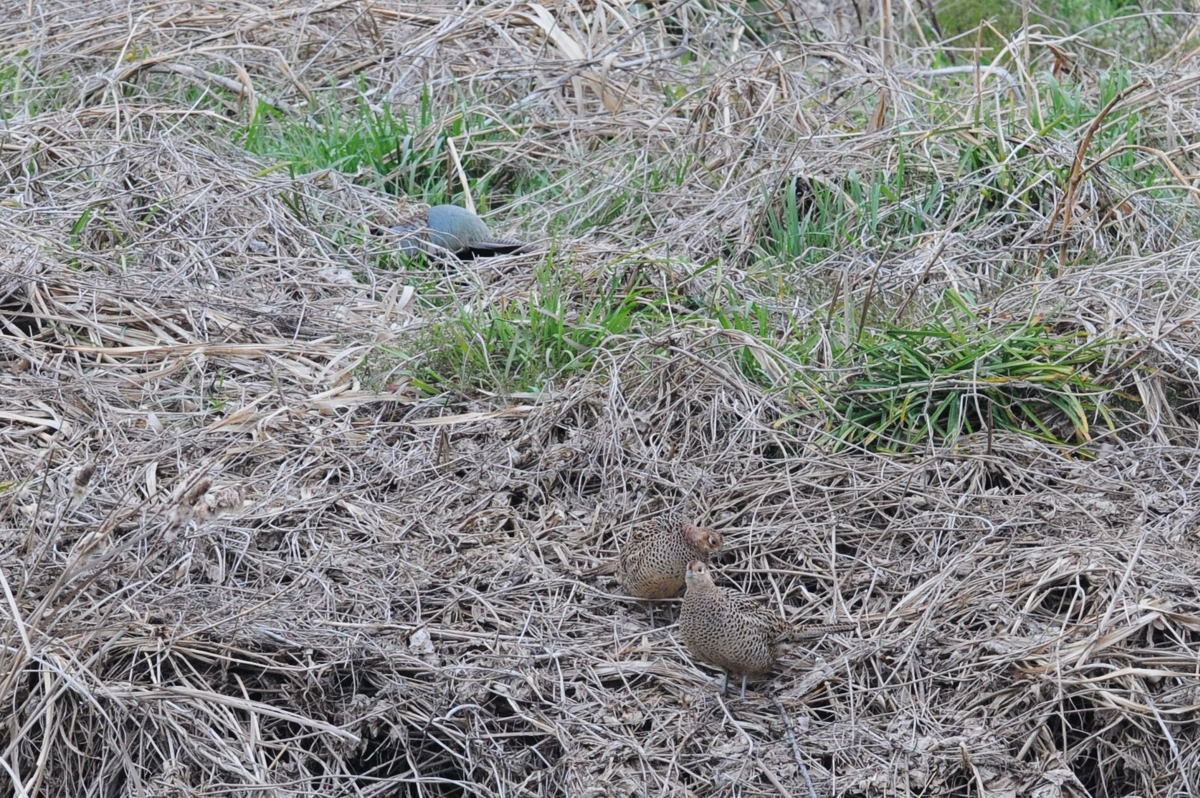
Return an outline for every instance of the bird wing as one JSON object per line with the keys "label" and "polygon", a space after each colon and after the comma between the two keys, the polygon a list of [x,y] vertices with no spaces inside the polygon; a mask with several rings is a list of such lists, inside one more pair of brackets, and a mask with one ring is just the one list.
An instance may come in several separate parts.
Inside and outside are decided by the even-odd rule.
{"label": "bird wing", "polygon": [[617,560],[617,571],[621,574],[627,574],[632,571],[643,552],[663,531],[657,520],[651,520],[635,526],[632,531],[629,539],[619,552]]}
{"label": "bird wing", "polygon": [[723,592],[729,604],[737,613],[772,637],[778,637],[790,632],[791,625],[776,613],[762,604],[755,598],[734,589],[724,588]]}
{"label": "bird wing", "polygon": [[626,549],[627,550],[635,546],[645,545],[651,541],[661,538],[667,531],[667,527],[661,519],[652,519],[636,525],[631,533]]}

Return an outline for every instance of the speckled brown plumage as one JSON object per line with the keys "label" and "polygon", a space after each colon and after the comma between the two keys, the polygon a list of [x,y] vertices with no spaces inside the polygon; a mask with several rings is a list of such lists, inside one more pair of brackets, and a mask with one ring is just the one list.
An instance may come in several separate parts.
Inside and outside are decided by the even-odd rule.
{"label": "speckled brown plumage", "polygon": [[716,586],[707,565],[700,561],[693,561],[687,568],[685,593],[680,614],[679,626],[687,648],[698,659],[721,669],[726,673],[722,693],[727,690],[729,673],[741,676],[743,696],[747,677],[765,674],[775,666],[780,644],[785,641],[817,637],[833,632],[855,629],[855,625],[850,623],[813,625],[796,627],[743,594]]}
{"label": "speckled brown plumage", "polygon": [[645,523],[634,530],[630,540],[620,553],[617,565],[617,574],[624,590],[630,595],[648,599],[661,599],[677,596],[683,590],[685,582],[684,576],[689,563],[696,560],[707,562],[709,555],[723,544],[722,536],[716,531],[684,522],[675,515]]}

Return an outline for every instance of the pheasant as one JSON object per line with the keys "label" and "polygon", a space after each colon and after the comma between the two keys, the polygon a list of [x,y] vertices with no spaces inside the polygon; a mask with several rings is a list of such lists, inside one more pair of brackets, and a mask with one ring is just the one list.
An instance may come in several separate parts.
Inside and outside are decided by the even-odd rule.
{"label": "pheasant", "polygon": [[684,522],[675,515],[662,519],[654,519],[635,529],[630,540],[620,553],[617,564],[617,574],[624,590],[629,594],[643,599],[663,599],[677,596],[685,586],[685,573],[690,562],[697,561],[707,562],[710,554],[720,548],[723,543],[722,535],[715,530]]}
{"label": "pheasant", "polygon": [[696,659],[718,667],[724,672],[722,695],[727,694],[730,673],[741,676],[741,694],[744,698],[747,678],[768,673],[776,663],[780,644],[787,641],[820,637],[829,633],[855,629],[855,623],[837,623],[796,627],[747,596],[732,590],[717,587],[705,562],[696,559],[686,567],[686,589],[680,613],[679,625],[686,646]]}

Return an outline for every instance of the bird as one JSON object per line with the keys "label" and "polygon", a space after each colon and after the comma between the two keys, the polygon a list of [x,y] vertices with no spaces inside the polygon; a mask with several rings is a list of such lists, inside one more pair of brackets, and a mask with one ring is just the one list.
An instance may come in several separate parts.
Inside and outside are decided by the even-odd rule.
{"label": "bird", "polygon": [[663,599],[678,596],[685,586],[685,572],[689,563],[696,560],[707,562],[709,555],[720,548],[723,543],[722,534],[712,529],[685,522],[677,515],[671,514],[665,517],[653,519],[635,528],[629,541],[619,554],[616,571],[623,589],[630,595],[645,599]]}
{"label": "bird", "polygon": [[832,623],[797,627],[742,593],[716,586],[706,562],[695,560],[686,567],[686,587],[679,618],[679,625],[686,647],[696,659],[720,668],[725,674],[721,694],[727,695],[730,673],[741,676],[741,697],[745,696],[747,677],[766,674],[775,666],[781,644],[788,641],[820,637],[833,632],[853,630],[857,626],[852,623]]}
{"label": "bird", "polygon": [[430,207],[427,211],[416,213],[402,220],[401,224],[391,227],[391,231],[401,234],[397,251],[406,255],[421,253],[436,255],[452,254],[461,259],[471,259],[478,256],[487,256],[517,252],[525,247],[524,243],[514,239],[493,237],[483,219],[471,211],[455,205],[444,204]]}

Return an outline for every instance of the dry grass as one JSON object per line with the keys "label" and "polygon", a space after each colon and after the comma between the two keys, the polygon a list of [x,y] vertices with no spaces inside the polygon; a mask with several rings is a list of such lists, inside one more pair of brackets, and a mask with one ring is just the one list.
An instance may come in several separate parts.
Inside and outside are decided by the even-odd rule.
{"label": "dry grass", "polygon": [[[795,37],[770,48],[748,36],[737,5],[491,5],[460,10],[357,0],[132,4],[30,3],[0,25],[0,53],[26,52],[21,79],[45,92],[0,123],[0,649],[0,763],[16,796],[55,795],[809,795],[907,795],[1195,795],[1200,764],[1197,392],[1200,364],[1194,321],[1200,270],[1190,213],[1199,125],[1195,51],[1167,51],[1129,69],[1148,82],[1123,98],[1177,147],[1161,153],[1181,175],[1175,201],[1129,188],[1101,166],[1072,183],[1072,150],[1059,153],[1065,179],[1044,176],[1045,205],[897,240],[888,250],[835,248],[817,269],[779,278],[755,254],[770,214],[762,199],[799,176],[807,187],[890,166],[896,138],[917,137],[921,82],[902,79],[930,50],[900,49],[910,63],[886,67],[846,14],[762,13]],[[359,80],[375,103],[414,104],[424,86],[448,117],[468,95],[476,113],[530,113],[510,143],[482,143],[473,154],[495,174],[569,174],[511,202],[508,212],[588,288],[630,263],[667,297],[737,291],[800,320],[830,318],[872,304],[917,314],[948,287],[984,296],[997,317],[1047,313],[1061,325],[1121,341],[1106,368],[1138,411],[1082,449],[1057,448],[1023,436],[979,433],[901,456],[827,445],[821,418],[779,423],[824,405],[791,389],[783,349],[695,319],[614,337],[589,367],[528,394],[421,393],[406,383],[405,348],[452,306],[483,307],[534,291],[538,254],[471,263],[458,272],[381,269],[388,241],[353,231],[399,217],[405,208],[374,186],[332,170],[290,178],[230,146],[227,121],[246,122],[257,100],[297,116],[331,79],[348,93]],[[857,620],[860,629],[798,650],[744,699],[719,699],[714,674],[691,663],[672,627],[653,628],[603,571],[633,521],[679,505],[725,532],[719,575],[801,621]],[[1070,40],[1044,33],[1013,49],[1013,72],[1027,85]],[[884,130],[867,131],[855,110],[882,88],[892,97]],[[777,385],[746,380],[735,363],[750,344]],[[672,190],[642,188],[646,171],[685,169]],[[998,115],[996,95],[966,89],[960,102]],[[229,108],[186,94],[195,85],[222,89]],[[813,26],[850,44],[804,44]],[[625,208],[598,230],[593,222],[616,198]],[[820,370],[823,342],[800,369]],[[931,136],[928,170],[944,163]]]}

